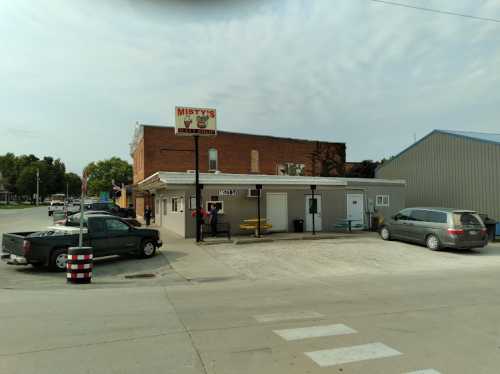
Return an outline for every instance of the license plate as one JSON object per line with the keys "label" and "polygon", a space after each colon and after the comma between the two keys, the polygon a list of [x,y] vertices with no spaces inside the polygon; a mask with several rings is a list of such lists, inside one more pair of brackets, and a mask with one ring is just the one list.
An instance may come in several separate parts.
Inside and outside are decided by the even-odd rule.
{"label": "license plate", "polygon": [[478,233],[478,231],[469,231],[469,234],[472,235],[477,235]]}

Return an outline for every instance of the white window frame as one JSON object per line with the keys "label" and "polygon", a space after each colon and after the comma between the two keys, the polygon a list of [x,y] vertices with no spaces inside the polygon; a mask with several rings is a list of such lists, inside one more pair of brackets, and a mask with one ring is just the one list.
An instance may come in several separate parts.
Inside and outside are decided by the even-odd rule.
{"label": "white window frame", "polygon": [[210,200],[205,202],[205,208],[208,213],[210,213],[209,212],[208,208],[209,204],[215,204],[213,203],[221,204],[221,208],[222,207],[218,212],[218,214],[224,214],[224,201],[222,200]]}
{"label": "white window frame", "polygon": [[[208,170],[211,171],[217,171],[218,169],[218,152],[216,148],[209,148],[208,153]],[[212,161],[215,161],[215,168],[212,168],[211,165]],[[211,157],[214,153],[215,157],[215,160]]]}
{"label": "white window frame", "polygon": [[[383,194],[385,195],[376,195],[375,204],[376,207],[389,207],[390,205],[390,196],[387,194]],[[380,198],[380,202],[379,200]]]}
{"label": "white window frame", "polygon": [[170,211],[174,213],[182,213],[184,210],[184,198],[181,196],[173,196],[172,198],[171,196],[170,202],[171,206],[169,207],[171,208]]}

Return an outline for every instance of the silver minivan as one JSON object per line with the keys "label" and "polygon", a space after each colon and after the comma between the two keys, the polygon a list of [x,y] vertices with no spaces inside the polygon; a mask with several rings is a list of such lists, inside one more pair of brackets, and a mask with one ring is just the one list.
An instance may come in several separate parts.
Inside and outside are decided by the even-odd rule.
{"label": "silver minivan", "polygon": [[399,239],[399,240],[425,244],[430,250],[438,250],[442,248],[450,248],[463,249],[478,248],[486,246],[488,242],[487,230],[479,215],[475,211],[445,208],[434,208],[416,207],[402,210],[383,224],[380,230],[380,235],[384,240]]}

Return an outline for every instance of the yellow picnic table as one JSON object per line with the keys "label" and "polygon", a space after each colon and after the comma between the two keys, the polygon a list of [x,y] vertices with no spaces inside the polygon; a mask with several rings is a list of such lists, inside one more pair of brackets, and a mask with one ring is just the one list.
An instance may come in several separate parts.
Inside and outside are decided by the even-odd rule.
{"label": "yellow picnic table", "polygon": [[[245,219],[241,225],[240,223],[240,229],[243,230],[253,230],[255,234],[255,236],[258,236],[258,224],[259,220],[256,218],[252,218],[254,219]],[[260,221],[260,226],[261,232],[268,229],[272,228],[271,224],[266,223],[266,218],[261,218]]]}

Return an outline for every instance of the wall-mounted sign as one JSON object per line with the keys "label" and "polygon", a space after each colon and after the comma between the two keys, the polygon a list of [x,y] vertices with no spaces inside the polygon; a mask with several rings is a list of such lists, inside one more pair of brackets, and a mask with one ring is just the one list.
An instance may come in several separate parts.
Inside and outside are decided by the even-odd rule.
{"label": "wall-mounted sign", "polygon": [[175,107],[175,131],[176,135],[188,135],[214,136],[217,134],[216,125],[216,109],[202,108]]}
{"label": "wall-mounted sign", "polygon": [[236,196],[238,195],[238,191],[234,189],[222,189],[221,191],[220,189],[218,195],[221,196]]}

